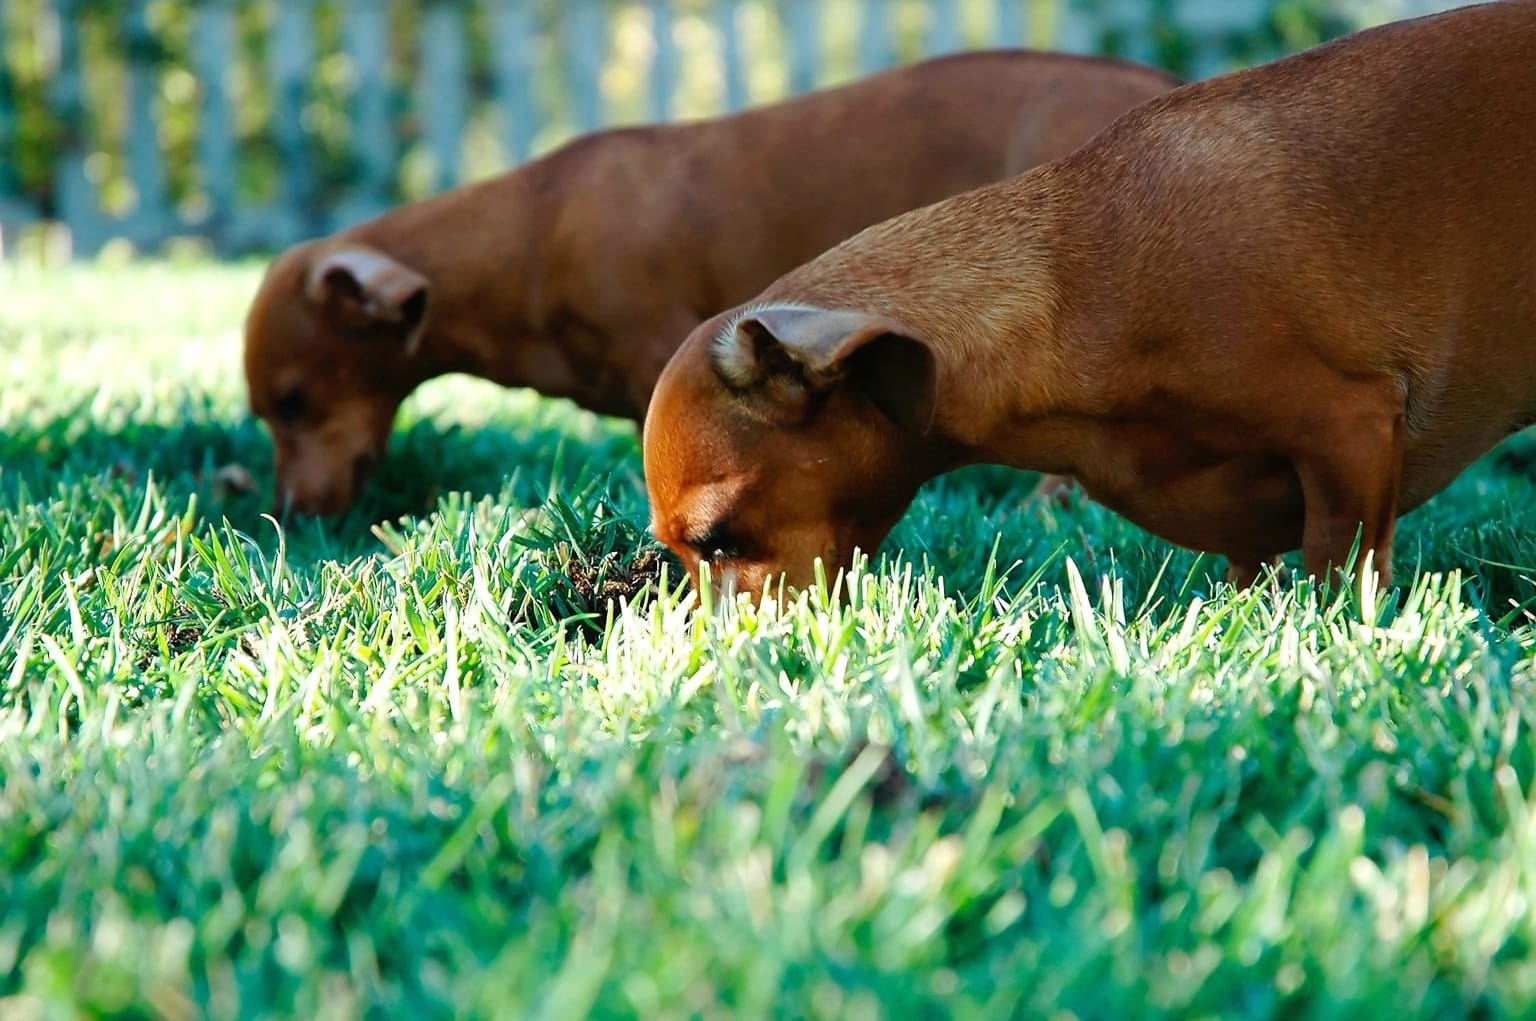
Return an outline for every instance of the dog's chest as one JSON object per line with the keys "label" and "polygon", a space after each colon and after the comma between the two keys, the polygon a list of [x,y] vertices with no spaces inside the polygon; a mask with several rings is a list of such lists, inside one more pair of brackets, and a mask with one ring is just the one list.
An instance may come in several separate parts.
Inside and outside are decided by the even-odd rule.
{"label": "dog's chest", "polygon": [[1270,555],[1299,545],[1304,515],[1300,484],[1288,460],[1244,443],[1242,436],[1222,436],[1211,442],[1146,423],[1107,428],[1093,456],[1080,460],[1076,476],[1089,495],[1149,531],[1188,548],[1234,555]]}

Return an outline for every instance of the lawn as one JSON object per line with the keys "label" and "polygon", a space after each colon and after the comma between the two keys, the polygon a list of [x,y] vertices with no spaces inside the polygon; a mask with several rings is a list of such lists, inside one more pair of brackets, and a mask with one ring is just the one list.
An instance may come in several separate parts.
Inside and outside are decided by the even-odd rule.
{"label": "lawn", "polygon": [[1399,529],[1399,586],[1364,598],[1324,598],[1299,581],[1237,594],[1219,583],[1221,564],[1163,545],[1091,504],[1051,510],[1026,505],[1029,476],[975,469],[931,485],[842,604],[814,593],[786,606],[695,614],[674,565],[650,539],[634,430],[555,402],[466,380],[438,380],[407,403],[389,459],[363,505],[339,522],[278,527],[266,517],[271,453],[244,403],[237,330],[259,269],[152,265],[45,270],[0,264],[0,1017],[916,1017],[1500,1017],[1536,1011],[1536,637],[1526,605],[1536,605],[1536,444],[1520,439],[1492,455]]}

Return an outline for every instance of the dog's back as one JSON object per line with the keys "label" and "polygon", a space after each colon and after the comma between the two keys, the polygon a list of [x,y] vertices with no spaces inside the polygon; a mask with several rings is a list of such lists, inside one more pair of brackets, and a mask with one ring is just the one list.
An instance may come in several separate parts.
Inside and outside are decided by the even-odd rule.
{"label": "dog's back", "polygon": [[[666,219],[690,224],[690,240],[720,264],[735,267],[732,293],[718,295],[711,312],[746,299],[777,276],[871,224],[998,180],[1074,151],[1122,113],[1180,84],[1164,72],[1128,62],[1026,51],[987,51],[940,58],[886,72],[851,84],[719,120],[654,129],[658,152],[648,168],[675,179],[663,193],[692,207]],[[713,182],[705,189],[687,187],[689,180]]]}
{"label": "dog's back", "polygon": [[[1132,392],[1162,367],[1136,367],[1186,343],[1223,353],[1222,372],[1240,371],[1233,352],[1250,351],[1258,379],[1284,359],[1257,348],[1252,323],[1266,324],[1260,334],[1303,345],[1347,373],[1395,372],[1404,382],[1411,434],[1435,433],[1435,450],[1409,451],[1410,464],[1493,442],[1507,425],[1462,410],[1469,400],[1508,408],[1511,421],[1536,422],[1536,346],[1536,0],[1505,1],[1383,26],[1275,63],[1180,88],[1137,107],[1071,155],[1028,174],[877,225],[776,282],[763,296],[855,305],[903,274],[902,315],[939,318],[971,290],[991,301],[1036,303],[1038,228],[1020,225],[1049,209],[1050,274],[1061,282],[1063,330],[1090,323],[1074,352],[1081,376]],[[1199,378],[1200,364],[1182,355],[1178,374],[1191,391],[1221,389],[1220,381]],[[1109,332],[1144,338],[1134,352],[1093,342]],[[1169,294],[1220,295],[1220,300],[1170,303]],[[931,253],[919,266],[904,256],[911,251]],[[1114,279],[1115,287],[1088,287],[1091,279]],[[1409,506],[1426,495],[1404,490]]]}
{"label": "dog's back", "polygon": [[[746,300],[783,274],[868,226],[1072,152],[1123,112],[1178,85],[1177,79],[1147,66],[1109,59],[1015,50],[964,53],[900,67],[858,81],[723,117],[683,123],[614,129],[586,136],[512,172],[392,211],[337,237],[383,249],[410,266],[452,262],[452,251],[468,246],[496,253],[477,285],[494,284],[500,293],[476,302],[484,317],[518,324],[520,333],[538,332],[565,318],[581,322],[595,339],[593,352],[567,345],[576,360],[644,382],[619,391],[646,391],[682,337],[674,329]],[[652,330],[667,325],[662,335],[616,344],[616,338]],[[527,275],[537,273],[537,305],[527,301]],[[592,396],[533,384],[602,407]]]}

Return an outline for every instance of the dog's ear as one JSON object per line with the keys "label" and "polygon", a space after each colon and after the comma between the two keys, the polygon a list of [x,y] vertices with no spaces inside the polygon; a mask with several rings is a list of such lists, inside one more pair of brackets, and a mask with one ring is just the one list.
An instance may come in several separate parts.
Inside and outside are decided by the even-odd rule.
{"label": "dog's ear", "polygon": [[404,338],[408,353],[414,354],[419,342],[430,289],[429,282],[424,276],[384,254],[364,247],[346,247],[332,252],[312,265],[306,281],[306,293],[311,300],[349,330],[382,329]]}
{"label": "dog's ear", "polygon": [[932,423],[936,402],[936,367],[929,347],[889,320],[861,313],[798,307],[771,307],[746,312],[719,338],[713,360],[716,371],[730,388],[755,394],[796,414],[805,413],[815,399],[840,386],[854,387],[903,430],[925,433]]}

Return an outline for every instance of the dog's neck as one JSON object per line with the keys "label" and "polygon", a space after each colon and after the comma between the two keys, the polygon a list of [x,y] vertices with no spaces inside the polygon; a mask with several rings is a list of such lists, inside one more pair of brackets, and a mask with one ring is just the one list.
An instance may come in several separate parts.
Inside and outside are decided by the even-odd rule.
{"label": "dog's neck", "polygon": [[510,387],[529,387],[550,395],[568,397],[595,411],[634,417],[642,411],[626,366],[613,364],[610,355],[622,347],[578,317],[562,312],[566,302],[549,275],[552,212],[544,192],[524,180],[531,167],[396,210],[349,232],[349,237],[391,256],[427,278],[431,289],[423,331],[408,362],[413,378],[401,382],[410,387],[447,373],[466,373]]}
{"label": "dog's neck", "polygon": [[[950,468],[972,463],[999,464],[1046,473],[1077,476],[1081,465],[1093,459],[1094,430],[1082,426],[1103,415],[1117,367],[1106,363],[1107,342],[1125,318],[1116,295],[1097,296],[1112,275],[1098,255],[1080,248],[1073,211],[1058,200],[1051,169],[982,192],[999,207],[972,221],[1004,225],[994,250],[982,244],[950,259],[938,275],[951,282],[942,298],[931,303],[938,400],[932,433],[951,453]],[[1094,282],[1086,296],[1082,281]]]}
{"label": "dog's neck", "polygon": [[[1023,179],[971,193],[944,203],[945,217],[922,211],[881,224],[785,278],[787,296],[801,303],[828,308],[856,308],[910,328],[913,336],[927,345],[936,362],[936,402],[933,419],[912,454],[926,463],[932,455],[951,469],[969,463],[1001,463],[1048,471],[1063,471],[1048,423],[1084,402],[1082,375],[1069,353],[1057,235],[1057,210],[1048,176],[1035,172],[1027,177],[1040,179],[1022,188]],[[997,234],[978,238],[967,226],[978,222],[997,226]],[[909,259],[912,250],[930,253],[920,264]]]}

